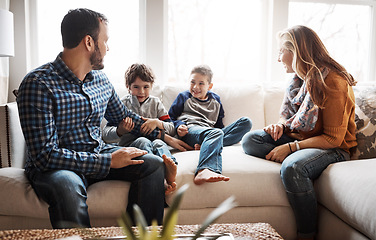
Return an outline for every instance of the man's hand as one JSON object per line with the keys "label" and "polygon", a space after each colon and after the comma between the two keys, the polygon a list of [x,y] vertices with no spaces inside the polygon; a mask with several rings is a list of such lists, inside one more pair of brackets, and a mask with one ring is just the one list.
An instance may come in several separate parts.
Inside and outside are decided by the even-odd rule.
{"label": "man's hand", "polygon": [[273,139],[275,141],[277,141],[282,135],[284,131],[284,126],[280,123],[276,124],[272,124],[267,126],[262,129],[269,134]]}
{"label": "man's hand", "polygon": [[181,151],[193,150],[193,148],[183,141],[179,139],[172,137],[166,134],[164,140],[166,143],[172,147]]}
{"label": "man's hand", "polygon": [[120,137],[125,134],[131,132],[134,127],[134,124],[131,118],[129,117],[127,117],[121,121],[118,126],[116,131],[118,135]]}
{"label": "man's hand", "polygon": [[132,147],[125,147],[118,150],[117,150],[110,155],[112,156],[111,163],[111,168],[120,168],[125,167],[131,165],[141,164],[145,161],[141,160],[132,160],[135,158],[147,154],[147,151],[142,150]]}
{"label": "man's hand", "polygon": [[145,122],[142,124],[140,129],[141,133],[145,135],[149,135],[152,131],[158,127],[158,128],[163,129],[163,125],[159,119],[152,119],[141,117]]}
{"label": "man's hand", "polygon": [[187,125],[180,125],[177,129],[177,133],[179,137],[183,137],[184,136],[188,133],[188,129]]}

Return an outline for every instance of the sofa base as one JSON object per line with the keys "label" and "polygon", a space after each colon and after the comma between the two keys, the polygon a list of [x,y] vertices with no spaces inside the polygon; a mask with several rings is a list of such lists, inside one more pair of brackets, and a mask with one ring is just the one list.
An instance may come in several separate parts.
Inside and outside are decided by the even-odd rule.
{"label": "sofa base", "polygon": [[368,240],[370,239],[355,229],[350,226],[324,207],[320,205],[319,208],[319,218],[318,222],[319,224],[318,228],[319,230],[317,240],[326,240],[330,239],[331,240]]}

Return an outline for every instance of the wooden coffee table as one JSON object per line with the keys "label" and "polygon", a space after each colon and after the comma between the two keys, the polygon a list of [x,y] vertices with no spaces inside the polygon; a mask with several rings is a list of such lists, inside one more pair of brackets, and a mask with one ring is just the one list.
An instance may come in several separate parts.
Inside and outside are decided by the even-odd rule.
{"label": "wooden coffee table", "polygon": [[[10,230],[0,231],[0,239],[29,239],[33,240],[52,239],[59,239],[73,236],[77,236],[78,239],[122,239],[118,237],[125,235],[120,227],[104,227],[102,228],[69,229],[44,229],[22,230]],[[283,239],[269,223],[248,223],[246,224],[213,224],[204,232],[208,234],[213,233],[231,233],[236,240],[241,240],[245,239],[254,240],[264,239],[273,240],[279,240]],[[200,225],[177,225],[175,229],[176,234],[190,234],[195,233],[198,229]]]}

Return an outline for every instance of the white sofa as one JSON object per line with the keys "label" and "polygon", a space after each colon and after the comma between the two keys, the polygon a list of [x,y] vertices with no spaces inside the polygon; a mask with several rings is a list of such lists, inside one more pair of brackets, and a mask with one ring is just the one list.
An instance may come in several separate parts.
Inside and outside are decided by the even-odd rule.
{"label": "white sofa", "polygon": [[[178,187],[188,183],[190,186],[184,197],[179,214],[179,224],[200,224],[207,215],[224,200],[231,195],[235,196],[238,206],[221,217],[219,223],[269,222],[285,239],[294,239],[296,235],[296,227],[293,213],[287,199],[279,174],[280,164],[246,155],[239,144],[233,146],[225,147],[223,151],[223,174],[231,178],[229,182],[209,183],[199,186],[193,185],[193,175],[198,161],[199,151],[178,152],[174,153],[179,163],[177,181]],[[376,191],[376,158],[375,144],[376,106],[376,86],[363,88],[357,86],[357,114],[364,122],[358,119],[360,148],[356,155],[368,159],[340,163],[329,166],[315,183],[319,204],[319,225],[318,239],[326,240],[345,239],[376,239]],[[19,122],[16,103],[0,105],[0,158],[0,229],[51,228],[49,218],[47,204],[38,198],[24,175],[23,167],[26,149]],[[283,83],[276,86],[242,84],[238,86],[214,86],[212,90],[220,95],[225,111],[224,123],[228,124],[241,116],[247,116],[253,121],[253,129],[259,129],[278,120],[278,114],[284,91]],[[117,181],[107,181],[94,184],[88,190],[88,203],[92,226],[117,226],[116,220],[126,206],[129,183]],[[168,109],[178,92],[186,89],[182,86],[155,86],[152,95],[159,96]],[[125,89],[118,89],[119,95],[124,95]],[[172,201],[170,196],[167,200]]]}

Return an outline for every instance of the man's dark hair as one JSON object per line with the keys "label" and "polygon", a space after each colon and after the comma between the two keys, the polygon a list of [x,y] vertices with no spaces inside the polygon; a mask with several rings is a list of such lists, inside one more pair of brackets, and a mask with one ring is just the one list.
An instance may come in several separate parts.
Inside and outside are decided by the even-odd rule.
{"label": "man's dark hair", "polygon": [[77,8],[79,9],[70,10],[65,16],[62,21],[61,26],[61,31],[62,37],[63,47],[69,49],[77,47],[81,41],[86,35],[90,35],[96,43],[98,38],[99,32],[99,27],[100,21],[107,24],[108,20],[103,14],[84,8]]}

